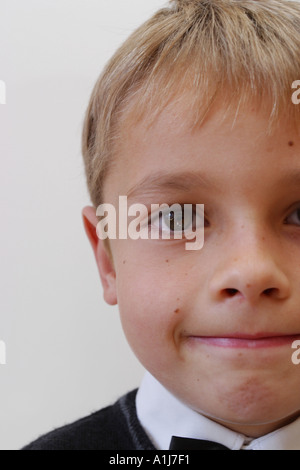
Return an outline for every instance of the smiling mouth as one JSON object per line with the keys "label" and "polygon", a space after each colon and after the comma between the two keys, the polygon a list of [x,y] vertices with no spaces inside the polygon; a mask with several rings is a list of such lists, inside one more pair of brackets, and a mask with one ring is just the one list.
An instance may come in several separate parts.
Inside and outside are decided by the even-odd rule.
{"label": "smiling mouth", "polygon": [[255,349],[273,347],[277,347],[287,345],[291,346],[294,340],[300,340],[300,334],[293,335],[277,334],[269,334],[265,333],[263,334],[251,335],[237,334],[223,337],[219,336],[190,336],[190,339],[198,343],[213,346],[227,348],[240,348]]}

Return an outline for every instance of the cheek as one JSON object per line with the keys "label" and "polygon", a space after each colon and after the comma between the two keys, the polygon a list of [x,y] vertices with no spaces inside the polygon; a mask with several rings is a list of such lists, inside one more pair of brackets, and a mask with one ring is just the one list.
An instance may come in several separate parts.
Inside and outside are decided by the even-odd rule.
{"label": "cheek", "polygon": [[176,351],[177,345],[176,339],[180,330],[183,315],[182,300],[173,293],[178,291],[178,287],[174,286],[174,279],[166,276],[165,269],[143,269],[137,270],[135,266],[130,266],[128,262],[123,267],[118,278],[123,281],[117,282],[119,311],[123,329],[127,339],[133,351],[146,368],[151,369],[154,364],[158,362],[161,366],[170,360]]}

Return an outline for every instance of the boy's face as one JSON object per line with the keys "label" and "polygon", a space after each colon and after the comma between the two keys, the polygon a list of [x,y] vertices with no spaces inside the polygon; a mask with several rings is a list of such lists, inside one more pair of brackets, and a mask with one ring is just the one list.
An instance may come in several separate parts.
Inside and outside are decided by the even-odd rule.
{"label": "boy's face", "polygon": [[[268,118],[252,109],[240,113],[233,127],[235,112],[230,113],[222,122],[223,111],[215,112],[201,128],[191,131],[188,111],[178,105],[164,111],[149,130],[146,121],[134,126],[124,125],[116,166],[105,181],[105,201],[118,207],[118,195],[128,195],[128,204],[141,203],[147,206],[157,203],[205,204],[205,244],[200,251],[185,250],[185,240],[110,240],[113,265],[106,254],[102,242],[91,235],[97,221],[90,208],[84,209],[85,224],[95,251],[107,303],[118,303],[124,331],[132,348],[144,366],[169,390],[192,408],[234,429],[252,436],[261,435],[285,424],[300,411],[300,367],[292,363],[292,342],[300,337],[300,137],[283,121],[271,137],[266,135]],[[147,184],[153,174],[157,175],[157,185],[151,189]],[[142,180],[147,187],[138,186]]]}

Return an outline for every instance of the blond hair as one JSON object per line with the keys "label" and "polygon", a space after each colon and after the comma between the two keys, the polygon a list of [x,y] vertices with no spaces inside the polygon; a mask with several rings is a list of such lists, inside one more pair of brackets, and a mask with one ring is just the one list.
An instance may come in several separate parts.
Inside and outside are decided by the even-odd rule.
{"label": "blond hair", "polygon": [[145,113],[154,115],[161,111],[174,96],[180,96],[187,90],[192,91],[192,105],[195,125],[201,124],[218,96],[230,106],[234,103],[237,108],[243,103],[256,102],[269,103],[270,123],[275,122],[280,113],[285,112],[292,122],[299,122],[300,107],[291,103],[292,83],[300,77],[300,3],[284,0],[173,0],[168,7],[160,10],[132,34],[109,61],[94,88],[86,114],[83,131],[82,146],[87,182],[92,202],[95,208],[103,202],[103,182],[114,160],[114,145],[117,140],[122,114],[137,96],[134,116],[138,121]]}

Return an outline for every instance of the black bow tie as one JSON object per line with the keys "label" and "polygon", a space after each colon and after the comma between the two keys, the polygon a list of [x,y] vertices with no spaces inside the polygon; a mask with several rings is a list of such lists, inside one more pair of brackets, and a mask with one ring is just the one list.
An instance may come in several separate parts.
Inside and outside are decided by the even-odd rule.
{"label": "black bow tie", "polygon": [[218,443],[206,440],[195,439],[178,437],[173,435],[170,445],[169,450],[231,450],[223,445]]}

